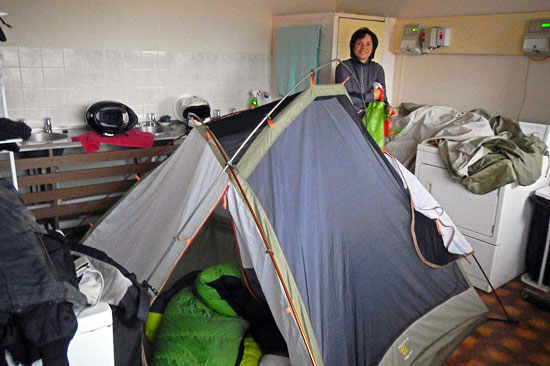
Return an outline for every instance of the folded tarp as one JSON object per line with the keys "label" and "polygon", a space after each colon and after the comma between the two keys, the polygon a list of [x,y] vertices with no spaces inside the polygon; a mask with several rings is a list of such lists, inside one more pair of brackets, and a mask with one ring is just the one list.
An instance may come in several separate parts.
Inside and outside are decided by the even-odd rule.
{"label": "folded tarp", "polygon": [[[284,95],[301,79],[309,72],[319,66],[319,50],[321,25],[312,25],[314,26],[290,27],[280,27],[278,31],[276,44],[278,85],[278,91],[280,95]],[[304,82],[294,92],[305,90],[310,84]]]}

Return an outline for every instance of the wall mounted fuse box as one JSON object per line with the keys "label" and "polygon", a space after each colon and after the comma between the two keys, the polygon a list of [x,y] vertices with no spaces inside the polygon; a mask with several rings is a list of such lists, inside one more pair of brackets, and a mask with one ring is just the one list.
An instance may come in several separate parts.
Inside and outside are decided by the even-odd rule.
{"label": "wall mounted fuse box", "polygon": [[538,19],[536,20],[532,20],[528,22],[526,32],[523,43],[523,53],[528,56],[533,57],[550,57],[550,19]]}
{"label": "wall mounted fuse box", "polygon": [[422,53],[424,54],[428,53],[432,50],[440,47],[449,46],[450,44],[450,28],[436,27],[432,27],[421,31],[421,35]]}
{"label": "wall mounted fuse box", "polygon": [[422,25],[418,24],[412,25],[405,25],[404,30],[400,45],[400,49],[403,53],[408,54],[421,54],[421,41],[420,37],[422,29]]}
{"label": "wall mounted fuse box", "polygon": [[450,45],[450,40],[451,32],[450,28],[439,27],[437,28],[436,43],[437,47],[445,47]]}

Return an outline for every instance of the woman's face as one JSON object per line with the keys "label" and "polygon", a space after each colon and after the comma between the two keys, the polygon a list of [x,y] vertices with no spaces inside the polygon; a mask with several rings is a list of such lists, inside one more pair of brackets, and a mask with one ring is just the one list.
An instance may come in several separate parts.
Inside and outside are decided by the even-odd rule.
{"label": "woman's face", "polygon": [[355,43],[353,51],[354,55],[363,63],[367,62],[373,50],[373,46],[372,39],[371,35],[366,34],[364,38],[358,39]]}

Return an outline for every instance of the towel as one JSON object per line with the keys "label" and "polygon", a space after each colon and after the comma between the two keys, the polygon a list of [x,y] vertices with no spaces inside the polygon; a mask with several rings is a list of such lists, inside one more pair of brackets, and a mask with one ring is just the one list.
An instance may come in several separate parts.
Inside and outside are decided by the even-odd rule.
{"label": "towel", "polygon": [[127,132],[110,137],[101,135],[95,131],[91,131],[72,138],[72,141],[80,141],[86,153],[92,153],[98,150],[101,143],[121,146],[147,148],[152,147],[154,139],[154,135],[150,133],[140,131],[135,129],[132,129]]}
{"label": "towel", "polygon": [[[319,66],[320,58],[319,50],[321,25],[312,25],[314,26],[292,27],[280,27],[278,31],[276,44],[278,87],[279,94],[284,95],[301,79],[309,72]],[[292,94],[306,89],[310,83],[303,82]]]}

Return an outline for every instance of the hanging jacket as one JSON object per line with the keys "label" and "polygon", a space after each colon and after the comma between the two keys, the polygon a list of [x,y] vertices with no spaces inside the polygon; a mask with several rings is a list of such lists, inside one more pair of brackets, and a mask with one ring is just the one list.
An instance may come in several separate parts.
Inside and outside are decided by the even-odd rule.
{"label": "hanging jacket", "polygon": [[[69,248],[55,238],[47,234],[45,230],[37,224],[35,218],[26,207],[19,194],[11,184],[0,178],[0,353],[9,350],[14,359],[26,366],[41,358],[44,366],[59,366],[68,365],[67,355],[67,347],[77,329],[77,322],[72,308],[72,304],[84,304],[85,298],[76,287],[76,278]],[[0,365],[5,364],[5,360],[0,356]]]}
{"label": "hanging jacket", "polygon": [[46,302],[67,302],[84,304],[85,299],[81,293],[69,282],[60,278],[48,253],[42,237],[47,231],[37,224],[35,218],[25,205],[20,195],[8,181],[0,178],[0,270],[2,274],[0,278],[0,311],[18,313],[32,306]]}

